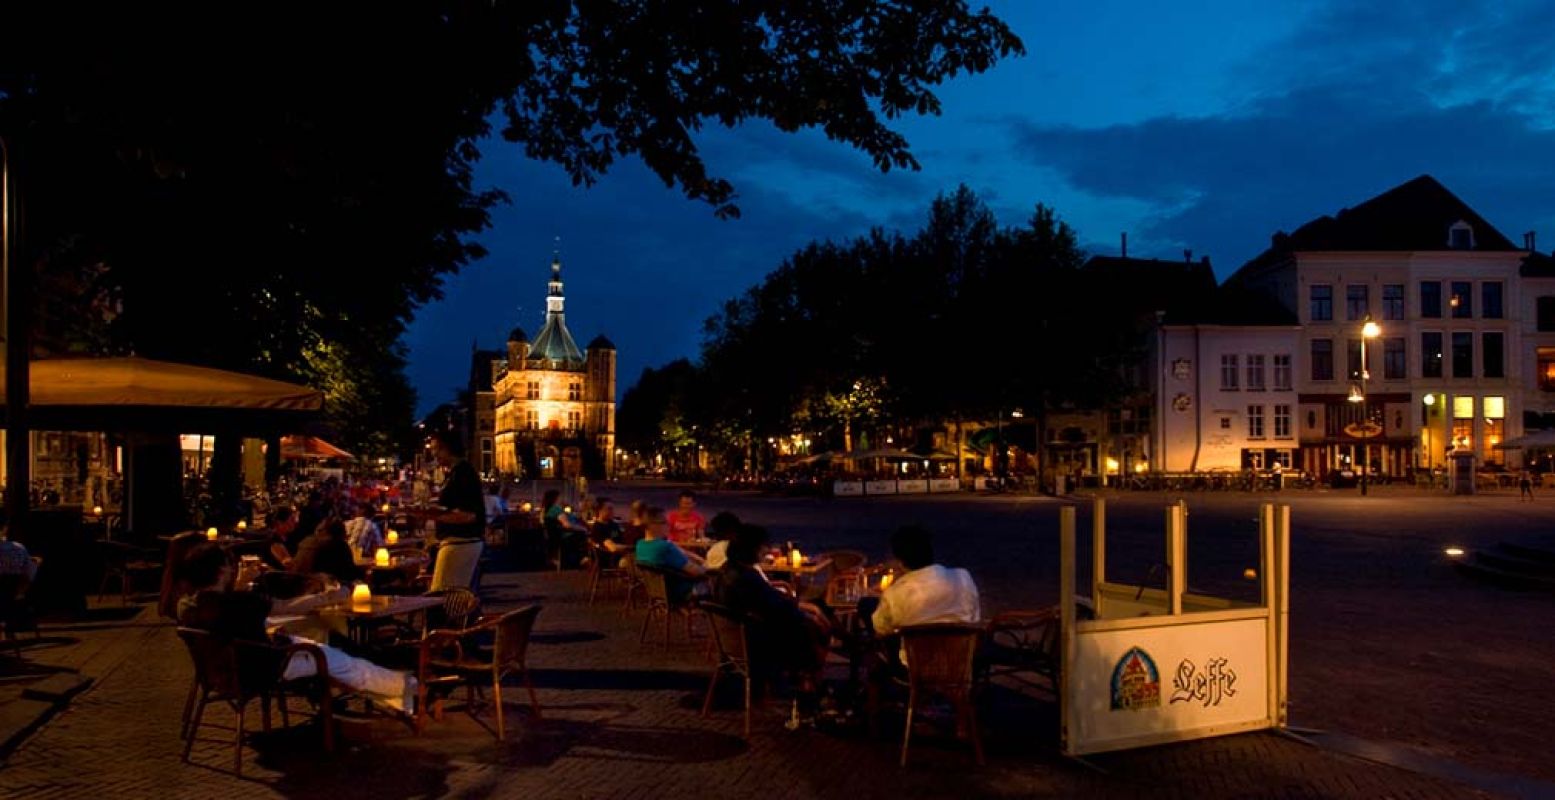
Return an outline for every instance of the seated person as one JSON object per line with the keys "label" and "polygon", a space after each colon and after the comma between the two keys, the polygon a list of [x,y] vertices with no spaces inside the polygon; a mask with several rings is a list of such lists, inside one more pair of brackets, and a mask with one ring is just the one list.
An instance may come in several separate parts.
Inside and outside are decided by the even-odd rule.
{"label": "seated person", "polygon": [[646,524],[644,516],[647,506],[643,501],[637,500],[630,503],[628,520],[622,531],[622,543],[628,546],[635,547],[636,543],[645,537]]}
{"label": "seated person", "polygon": [[758,526],[742,526],[728,543],[726,564],[715,579],[714,597],[716,601],[737,613],[751,618],[750,636],[751,658],[762,670],[792,669],[810,673],[818,672],[824,663],[832,625],[821,609],[813,604],[800,601],[774,587],[757,565],[768,538],[766,530]]}
{"label": "seated person", "polygon": [[635,549],[636,563],[640,566],[654,567],[666,571],[666,586],[670,603],[684,602],[693,592],[707,572],[700,558],[685,551],[667,538],[668,524],[663,509],[652,507],[645,510],[645,538],[636,543]]}
{"label": "seated person", "polygon": [[708,537],[716,541],[708,549],[705,559],[705,563],[709,569],[719,569],[724,565],[728,546],[730,541],[741,527],[741,521],[736,515],[728,511],[722,511],[715,515],[709,524]]}
{"label": "seated person", "polygon": [[346,540],[345,525],[341,520],[332,517],[321,523],[313,534],[301,542],[291,565],[291,571],[307,574],[323,573],[344,584],[357,580],[361,575],[360,569],[356,566],[354,554]]}
{"label": "seated person", "polygon": [[0,539],[0,575],[19,575],[17,589],[18,595],[23,594],[37,575],[37,562],[33,561],[29,552],[25,546],[8,538],[9,527],[3,516],[4,512],[0,510]]}
{"label": "seated person", "polygon": [[874,630],[880,636],[894,635],[904,626],[933,623],[974,623],[980,620],[979,594],[973,579],[965,569],[945,567],[935,563],[931,534],[920,526],[907,526],[898,530],[891,538],[892,555],[909,571],[893,581],[879,599],[879,603],[871,617]]}
{"label": "seated person", "polygon": [[[413,675],[382,667],[329,646],[300,637],[281,634],[270,637],[265,633],[266,619],[273,611],[278,614],[304,613],[315,606],[339,600],[348,595],[311,595],[278,605],[259,593],[230,590],[232,567],[218,546],[203,544],[190,551],[179,568],[192,592],[178,601],[179,625],[204,630],[224,639],[283,645],[297,643],[316,644],[323,651],[330,679],[392,709],[409,714],[413,713],[417,686]],[[288,680],[312,676],[317,668],[314,660],[302,654],[293,654],[282,668],[282,676]]]}
{"label": "seated person", "polygon": [[612,554],[624,554],[633,551],[635,545],[628,545],[622,542],[623,529],[615,519],[613,505],[608,498],[601,498],[596,501],[594,519],[590,526],[590,539],[605,551]]}
{"label": "seated person", "polygon": [[344,522],[346,539],[353,552],[368,557],[372,556],[378,548],[386,546],[382,531],[372,517],[371,506],[366,502],[357,502],[351,518]]}
{"label": "seated person", "polygon": [[564,566],[570,563],[575,564],[584,556],[583,543],[589,532],[588,527],[567,511],[560,501],[560,491],[552,489],[546,491],[542,498],[543,524],[549,546]]}
{"label": "seated person", "polygon": [[669,539],[677,543],[702,538],[706,523],[700,513],[696,511],[695,493],[688,489],[679,494],[677,509],[668,516],[669,532]]}
{"label": "seated person", "polygon": [[274,569],[287,570],[292,560],[292,555],[287,543],[297,526],[297,521],[294,510],[288,506],[282,506],[274,510],[270,516],[266,531],[269,537],[269,546],[260,554],[264,562]]}

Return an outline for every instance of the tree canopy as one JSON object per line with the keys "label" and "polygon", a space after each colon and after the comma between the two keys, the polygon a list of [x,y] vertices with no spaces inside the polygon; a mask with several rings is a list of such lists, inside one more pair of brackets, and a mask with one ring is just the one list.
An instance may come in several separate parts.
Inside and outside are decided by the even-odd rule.
{"label": "tree canopy", "polygon": [[981,72],[1023,46],[1002,22],[957,0],[789,0],[706,2],[496,0],[484,2],[101,5],[85,11],[65,3],[12,3],[0,8],[0,135],[9,145],[25,214],[23,259],[40,275],[41,343],[50,350],[125,351],[301,380],[325,388],[348,447],[371,447],[376,432],[407,431],[413,395],[405,381],[399,337],[418,306],[439,297],[442,278],[485,254],[477,240],[502,192],[474,185],[473,166],[492,133],[589,184],[621,157],[634,157],[721,217],[738,215],[736,188],[704,167],[694,137],[701,126],[764,118],[786,132],[811,127],[869,154],[880,169],[917,166],[907,142],[889,123],[900,115],[937,113],[936,85],[957,74]]}

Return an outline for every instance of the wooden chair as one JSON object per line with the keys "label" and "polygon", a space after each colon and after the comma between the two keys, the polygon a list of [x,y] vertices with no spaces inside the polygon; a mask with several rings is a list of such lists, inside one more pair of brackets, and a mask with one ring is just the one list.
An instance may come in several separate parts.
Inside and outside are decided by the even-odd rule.
{"label": "wooden chair", "polygon": [[205,534],[199,531],[186,531],[175,536],[169,541],[164,562],[169,568],[163,570],[158,608],[159,615],[171,619],[177,619],[177,607],[179,599],[189,593],[190,588],[178,576],[178,565],[182,564],[189,551],[207,541]]}
{"label": "wooden chair", "polygon": [[597,592],[601,583],[605,584],[607,595],[611,586],[626,586],[627,571],[620,566],[610,567],[607,563],[618,563],[622,555],[610,552],[601,545],[590,541],[590,564],[589,571],[590,577],[589,606],[594,604]]}
{"label": "wooden chair", "polygon": [[[322,725],[325,751],[334,751],[331,686],[325,654],[317,645],[300,643],[282,647],[263,643],[234,641],[218,637],[199,629],[180,627],[177,632],[189,651],[196,674],[184,707],[182,733],[185,743],[182,759],[187,763],[207,706],[213,702],[226,703],[238,716],[234,739],[234,765],[237,776],[242,774],[242,749],[248,704],[257,698],[261,701],[263,730],[270,730],[270,706],[272,698],[279,701],[283,725],[290,724],[286,696],[288,688],[318,700],[318,717]],[[299,653],[313,660],[315,665],[314,675],[291,681],[283,680],[285,667],[292,657]]]}
{"label": "wooden chair", "polygon": [[701,713],[704,718],[709,714],[714,694],[719,678],[726,674],[738,675],[744,682],[744,735],[748,740],[751,731],[752,687],[752,676],[746,627],[744,618],[725,606],[703,601],[698,607],[706,613],[712,640],[715,646],[716,663],[711,674]]}
{"label": "wooden chair", "polygon": [[670,599],[667,586],[668,573],[662,569],[645,565],[637,565],[637,572],[642,582],[647,603],[647,611],[640,634],[640,643],[644,643],[649,629],[656,617],[663,617],[664,645],[667,650],[671,642],[671,616],[679,615],[684,618],[688,641],[693,638],[692,622],[693,618],[693,606],[690,601],[674,602]]}
{"label": "wooden chair", "polygon": [[627,617],[635,608],[638,595],[642,593],[644,589],[642,579],[637,567],[634,553],[629,553],[622,558],[621,568],[624,572],[623,582],[624,592],[622,615]]}
{"label": "wooden chair", "polygon": [[[527,649],[535,621],[542,608],[538,605],[529,605],[483,621],[471,627],[455,630],[443,629],[431,631],[420,642],[418,666],[417,730],[422,730],[428,710],[428,690],[434,686],[463,683],[467,690],[466,712],[475,718],[477,711],[476,690],[490,680],[496,724],[496,736],[499,741],[505,740],[505,719],[501,684],[509,674],[520,673],[529,695],[531,707],[538,720],[542,712],[526,665]],[[490,651],[477,647],[474,642],[488,632],[496,636]]]}
{"label": "wooden chair", "polygon": [[909,694],[901,755],[901,766],[907,766],[915,710],[921,701],[933,693],[948,699],[955,709],[959,725],[966,727],[972,741],[977,765],[983,765],[985,761],[972,695],[974,686],[974,658],[985,629],[979,624],[941,623],[903,627],[900,631],[907,661]]}
{"label": "wooden chair", "polygon": [[99,604],[103,599],[110,582],[117,581],[122,605],[128,605],[130,596],[135,589],[135,577],[161,572],[164,566],[144,550],[122,542],[103,540],[96,543],[103,558],[103,576],[99,586]]}
{"label": "wooden chair", "polygon": [[[1019,610],[1000,613],[989,621],[987,635],[976,661],[978,682],[985,685],[994,677],[1027,674],[1040,677],[1055,698],[1059,697],[1061,614],[1058,606],[1034,610]],[[1028,685],[1039,685],[1028,680],[1015,677]]]}

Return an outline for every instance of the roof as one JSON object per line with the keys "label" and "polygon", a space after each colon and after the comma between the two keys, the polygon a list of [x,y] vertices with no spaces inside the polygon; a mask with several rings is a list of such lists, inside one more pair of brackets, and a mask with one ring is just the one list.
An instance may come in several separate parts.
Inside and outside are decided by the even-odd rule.
{"label": "roof", "polygon": [[529,360],[544,360],[582,363],[585,359],[567,328],[562,313],[548,314],[546,322],[531,345],[528,356]]}
{"label": "roof", "polygon": [[1531,278],[1550,278],[1555,277],[1555,255],[1541,253],[1533,250],[1523,259],[1520,269],[1520,276]]}
{"label": "roof", "polygon": [[1166,322],[1173,324],[1196,324],[1238,326],[1294,326],[1300,324],[1295,314],[1270,295],[1238,284],[1226,284],[1218,288],[1205,303],[1187,313],[1174,316],[1168,315]]}
{"label": "roof", "polygon": [[614,350],[616,349],[612,342],[602,334],[595,337],[587,346],[587,350]]}
{"label": "roof", "polygon": [[1137,317],[1163,312],[1170,318],[1196,315],[1215,292],[1217,284],[1211,264],[1207,258],[1197,261],[1148,259],[1108,256],[1093,256],[1082,267],[1083,272],[1103,283],[1107,294],[1107,308]]}
{"label": "roof", "polygon": [[527,342],[528,340],[526,335],[521,327],[514,327],[510,333],[507,341],[512,342]]}
{"label": "roof", "polygon": [[1295,252],[1358,251],[1448,251],[1449,228],[1461,220],[1473,229],[1475,251],[1521,251],[1509,239],[1432,176],[1422,175],[1353,207],[1309,221],[1290,233],[1278,232],[1273,236],[1270,248],[1244,265],[1242,270],[1277,262]]}

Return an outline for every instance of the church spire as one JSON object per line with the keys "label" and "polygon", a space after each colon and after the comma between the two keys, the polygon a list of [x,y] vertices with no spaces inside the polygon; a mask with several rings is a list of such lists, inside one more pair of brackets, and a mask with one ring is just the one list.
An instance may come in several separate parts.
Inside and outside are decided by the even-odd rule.
{"label": "church spire", "polygon": [[547,309],[547,316],[548,322],[551,317],[561,317],[564,310],[564,304],[563,283],[561,275],[561,262],[559,252],[559,237],[557,237],[556,248],[553,252],[553,259],[551,265],[551,276],[548,286]]}

